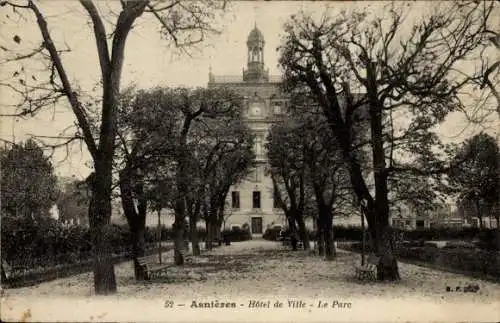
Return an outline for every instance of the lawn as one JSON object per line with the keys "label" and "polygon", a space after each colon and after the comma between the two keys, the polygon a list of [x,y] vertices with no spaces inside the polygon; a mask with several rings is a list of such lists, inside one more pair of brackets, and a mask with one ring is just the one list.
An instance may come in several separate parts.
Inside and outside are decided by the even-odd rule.
{"label": "lawn", "polygon": [[[2,319],[48,320],[111,321],[190,321],[201,317],[205,320],[226,321],[309,321],[313,319],[321,321],[397,321],[406,320],[415,321],[500,320],[500,285],[460,275],[408,264],[400,263],[401,281],[396,283],[362,282],[355,280],[353,268],[360,260],[358,254],[339,250],[336,260],[327,263],[307,251],[292,252],[275,242],[260,240],[234,243],[230,246],[223,246],[194,259],[193,263],[173,268],[167,276],[150,282],[134,282],[132,262],[124,262],[115,267],[119,291],[116,295],[106,297],[93,295],[93,282],[91,272],[40,284],[32,287],[4,290],[2,298]],[[481,288],[477,293],[447,292],[446,287],[455,288],[475,283]],[[236,308],[203,308],[215,304],[236,304]],[[164,261],[171,261],[171,252],[164,255]]]}

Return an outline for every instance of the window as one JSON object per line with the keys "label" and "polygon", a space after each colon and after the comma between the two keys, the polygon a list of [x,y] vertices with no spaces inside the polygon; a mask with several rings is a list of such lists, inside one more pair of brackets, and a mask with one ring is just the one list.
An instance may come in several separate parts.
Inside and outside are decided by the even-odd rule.
{"label": "window", "polygon": [[248,175],[248,179],[247,180],[251,182],[257,182],[257,171],[255,168],[251,170]]}
{"label": "window", "polygon": [[241,208],[240,207],[240,196],[238,191],[233,191],[232,194],[232,208],[237,209]]}
{"label": "window", "polygon": [[262,138],[260,136],[255,139],[254,150],[256,156],[261,156],[263,152],[262,151]]}
{"label": "window", "polygon": [[261,207],[261,196],[260,191],[254,191],[253,194],[252,203],[252,207],[255,209],[260,209]]}
{"label": "window", "polygon": [[254,168],[249,172],[249,174],[247,180],[253,182],[261,182],[262,180],[262,168],[258,166]]}
{"label": "window", "polygon": [[274,103],[273,108],[273,114],[276,115],[281,115],[282,113],[282,108],[280,104],[278,103]]}
{"label": "window", "polygon": [[261,168],[262,167],[257,166],[255,169],[255,182],[260,182],[262,181],[261,174],[262,176]]}

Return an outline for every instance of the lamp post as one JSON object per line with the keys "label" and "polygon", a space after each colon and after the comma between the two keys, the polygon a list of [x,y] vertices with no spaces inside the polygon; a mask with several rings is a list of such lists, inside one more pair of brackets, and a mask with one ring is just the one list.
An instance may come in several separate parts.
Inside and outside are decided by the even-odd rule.
{"label": "lamp post", "polygon": [[361,265],[364,266],[365,264],[365,252],[366,240],[365,225],[363,207],[361,201],[360,204],[360,211],[361,217],[362,235],[362,254]]}
{"label": "lamp post", "polygon": [[361,262],[361,266],[364,266],[365,264],[366,243],[366,232],[364,214],[364,208],[363,199],[359,199],[356,195],[354,196],[353,205],[354,207],[359,206],[359,209],[361,218],[362,238]]}

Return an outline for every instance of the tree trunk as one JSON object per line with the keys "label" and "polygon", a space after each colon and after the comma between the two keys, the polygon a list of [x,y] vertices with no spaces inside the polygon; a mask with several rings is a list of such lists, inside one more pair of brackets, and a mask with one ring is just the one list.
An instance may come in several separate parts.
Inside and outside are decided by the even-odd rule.
{"label": "tree trunk", "polygon": [[333,236],[333,216],[331,213],[331,211],[327,211],[324,216],[324,227],[323,231],[325,244],[325,259],[329,261],[333,260],[335,258],[336,254],[336,253]]}
{"label": "tree trunk", "polygon": [[215,241],[220,245],[222,244],[220,243],[222,239],[221,238],[221,232],[219,224],[218,226],[218,221],[214,221],[213,230],[214,233],[213,234],[215,238]]}
{"label": "tree trunk", "polygon": [[225,239],[222,235],[222,228],[224,221],[224,208],[222,207],[223,208],[219,210],[219,212],[217,221],[217,225],[219,233],[219,237],[223,240]]}
{"label": "tree trunk", "polygon": [[316,238],[318,246],[317,247],[318,251],[318,255],[322,257],[323,256],[325,255],[325,243],[323,226],[320,220],[320,217],[318,217],[317,222],[317,227]]}
{"label": "tree trunk", "polygon": [[213,236],[213,232],[212,227],[211,220],[208,216],[205,221],[206,223],[206,237],[205,246],[206,250],[212,250]]}
{"label": "tree trunk", "polygon": [[207,248],[208,250],[212,250],[214,239],[217,239],[216,231],[217,221],[217,207],[213,201],[209,204],[209,208],[207,216],[208,221],[207,222]]}
{"label": "tree trunk", "polygon": [[225,198],[228,194],[222,194],[223,198],[220,199],[218,203],[219,203],[218,211],[214,220],[214,223],[216,227],[216,230],[215,233],[220,246],[222,242],[221,229],[224,218],[225,204]]}
{"label": "tree trunk", "polygon": [[392,230],[388,225],[384,225],[378,229],[372,230],[373,241],[375,246],[376,254],[380,257],[379,262],[377,266],[377,279],[381,281],[387,280],[392,281],[399,280],[400,276],[396,256],[395,258],[394,252],[392,234]]}
{"label": "tree trunk", "polygon": [[134,264],[134,274],[136,280],[144,280],[144,273],[141,266],[139,265],[138,258],[145,256],[145,241],[144,237],[145,227],[145,220],[142,225],[139,225],[131,230],[132,250],[132,256]]}
{"label": "tree trunk", "polygon": [[197,228],[197,220],[194,215],[193,215],[189,217],[190,237],[192,248],[193,256],[198,256],[202,253],[201,252],[199,244],[199,240]]}
{"label": "tree trunk", "polygon": [[297,229],[296,225],[295,220],[293,217],[288,214],[286,215],[289,227],[289,233],[292,245],[292,250],[295,251],[297,250],[297,245],[296,241],[297,233]]}
{"label": "tree trunk", "polygon": [[375,203],[369,203],[372,216],[368,218],[369,225],[374,228],[377,248],[377,252],[380,257],[379,263],[377,267],[377,278],[380,280],[399,280],[400,278],[396,257],[393,253],[393,245],[392,232],[389,224],[388,177],[388,173],[386,170],[386,153],[384,147],[383,118],[383,104],[379,101],[377,87],[376,76],[377,70],[375,61],[369,61],[366,68],[367,78],[367,91],[369,102],[370,125],[372,156],[373,172],[375,188]]}
{"label": "tree trunk", "polygon": [[299,230],[299,234],[300,238],[303,243],[303,246],[304,250],[309,250],[310,248],[309,238],[308,233],[306,228],[304,219],[302,215],[297,215],[296,218]]}
{"label": "tree trunk", "polygon": [[174,236],[174,263],[179,266],[184,264],[184,252],[185,248],[184,241],[185,220],[183,216],[176,214],[173,226]]}
{"label": "tree trunk", "polygon": [[291,221],[288,222],[291,223],[290,230],[290,237],[292,249],[293,251],[297,251],[298,249],[298,240],[300,236],[298,232],[299,230],[297,227],[297,225],[295,217],[293,217],[292,216]]}
{"label": "tree trunk", "polygon": [[186,202],[184,197],[187,190],[186,187],[186,180],[183,162],[179,162],[178,172],[177,176],[178,196],[175,202],[175,219],[172,227],[174,236],[174,263],[179,266],[184,264],[185,242],[185,236],[186,222],[185,224],[186,216]]}
{"label": "tree trunk", "polygon": [[110,191],[111,185],[111,167],[108,172],[106,168],[101,169],[102,166],[96,168],[92,182],[92,195],[89,207],[90,236],[93,248],[93,262],[94,285],[95,293],[99,295],[107,295],[116,293],[117,289],[113,262],[112,261],[112,248],[110,240],[111,225],[110,227],[111,209]]}
{"label": "tree trunk", "polygon": [[144,196],[143,187],[142,183],[137,183],[138,185],[137,192],[139,196],[139,201],[137,211],[136,210],[133,198],[133,190],[131,181],[132,177],[132,171],[126,166],[119,174],[119,184],[123,211],[128,223],[131,234],[132,257],[134,264],[134,275],[136,280],[142,280],[145,278],[143,270],[139,265],[138,258],[143,257],[144,253],[145,241],[144,237],[145,229],[145,223],[147,207],[147,202]]}
{"label": "tree trunk", "polygon": [[7,277],[6,272],[4,268],[3,261],[2,261],[0,265],[1,271],[1,281],[5,283],[7,281]]}
{"label": "tree trunk", "polygon": [[482,230],[484,228],[482,212],[480,205],[479,199],[476,198],[475,204],[476,204],[477,215],[479,220],[479,228]]}

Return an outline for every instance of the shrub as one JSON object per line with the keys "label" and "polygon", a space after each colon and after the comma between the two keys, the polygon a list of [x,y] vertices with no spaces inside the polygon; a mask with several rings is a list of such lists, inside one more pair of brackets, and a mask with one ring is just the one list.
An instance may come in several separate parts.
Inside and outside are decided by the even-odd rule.
{"label": "shrub", "polygon": [[466,249],[475,249],[476,247],[476,245],[472,243],[464,241],[448,241],[443,248],[444,249],[453,249],[457,248]]}
{"label": "shrub", "polygon": [[[500,278],[500,254],[495,251],[474,250],[470,248],[459,248],[461,247],[439,249],[435,244],[427,243],[423,247],[403,245],[395,250],[396,256],[402,259],[406,259],[420,261],[431,264],[435,264],[442,267],[471,272],[482,275],[488,275]],[[360,242],[342,244],[342,248],[357,252],[361,252],[362,246]],[[366,252],[371,252],[371,248],[367,245]]]}
{"label": "shrub", "polygon": [[[9,264],[19,268],[49,267],[57,264],[72,263],[89,259],[91,252],[90,232],[88,228],[79,226],[65,226],[60,222],[50,218],[42,218],[35,221],[27,218],[2,216],[1,232],[1,257]],[[114,254],[125,252],[130,244],[130,234],[127,226],[110,225],[106,232]]]}
{"label": "shrub", "polygon": [[270,228],[266,229],[263,235],[263,238],[267,240],[276,241],[277,241],[278,238],[281,231],[281,227],[275,227],[277,226]]}
{"label": "shrub", "polygon": [[476,242],[476,246],[480,248],[481,249],[494,251],[495,250],[499,251],[499,247],[500,233],[498,230],[484,230],[479,233],[477,237],[480,240]]}
{"label": "shrub", "polygon": [[457,248],[453,249],[441,249],[435,262],[442,266],[483,274],[500,277],[500,256],[498,252],[484,251],[480,251],[468,249],[462,249]]}
{"label": "shrub", "polygon": [[230,230],[225,230],[221,232],[221,236],[229,238],[230,241],[235,241],[233,242],[251,240],[251,234],[249,230],[246,230],[241,228],[235,229],[237,228],[234,228]]}
{"label": "shrub", "polygon": [[[404,232],[405,239],[412,240],[420,240],[418,239],[427,240],[471,240],[475,238],[479,235],[482,230],[478,228],[460,228],[462,229],[454,228],[437,227],[435,228],[425,229],[408,231],[402,230],[396,230],[399,232]],[[487,229],[482,231],[487,231],[491,229]]]}

